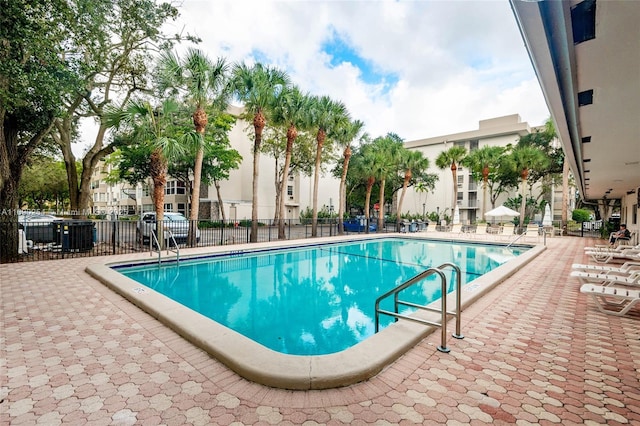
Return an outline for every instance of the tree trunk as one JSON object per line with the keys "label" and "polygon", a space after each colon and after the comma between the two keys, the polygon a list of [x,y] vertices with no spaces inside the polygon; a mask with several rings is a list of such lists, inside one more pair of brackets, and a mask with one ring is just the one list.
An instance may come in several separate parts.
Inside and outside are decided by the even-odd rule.
{"label": "tree trunk", "polygon": [[339,189],[339,200],[338,223],[338,234],[343,236],[344,232],[344,215],[346,207],[346,178],[351,155],[352,155],[351,149],[348,145],[344,151],[343,157],[344,155],[343,168]]}
{"label": "tree trunk", "polygon": [[562,195],[561,228],[565,230],[568,220],[568,212],[570,207],[569,190],[569,164],[565,156],[563,164],[562,190]]}
{"label": "tree trunk", "polygon": [[525,176],[525,172],[524,171],[522,175],[521,188],[521,201],[520,212],[519,225],[522,229],[523,226],[526,212],[526,188],[527,180],[526,176],[528,175],[528,172]]}
{"label": "tree trunk", "polygon": [[[197,246],[197,229],[199,214],[199,208],[202,167],[204,154],[204,147],[201,145],[198,149],[195,160],[193,185],[191,197],[191,204],[189,220],[188,246],[193,247]],[[203,133],[201,138],[204,138]]]}
{"label": "tree trunk", "polygon": [[381,232],[382,229],[384,229],[384,202],[385,204],[384,194],[386,179],[382,179],[380,183],[379,199],[378,220],[378,232]]}
{"label": "tree trunk", "polygon": [[457,203],[457,166],[455,162],[452,162],[451,166],[451,170],[453,179],[453,189],[452,208],[451,213],[453,218],[455,207]]}
{"label": "tree trunk", "polygon": [[94,169],[100,160],[114,151],[112,146],[103,147],[104,139],[107,128],[103,125],[100,126],[93,145],[87,152],[83,158],[82,163],[82,170],[79,181],[76,168],[76,159],[72,151],[71,145],[72,141],[71,138],[72,126],[66,119],[57,121],[56,126],[57,133],[52,133],[52,135],[61,149],[67,170],[67,174],[70,196],[70,210],[74,211],[77,216],[84,217],[91,212],[91,181]]}
{"label": "tree trunk", "polygon": [[365,226],[365,233],[369,233],[370,208],[370,201],[373,184],[375,183],[375,179],[371,177],[367,180],[366,192],[365,203],[365,217],[366,221]]}
{"label": "tree trunk", "polygon": [[258,110],[253,121],[255,137],[253,155],[253,170],[252,193],[252,220],[251,227],[250,242],[258,242],[258,189],[259,167],[259,161],[260,149],[262,138],[262,134],[265,124],[265,117],[261,110]]}
{"label": "tree trunk", "polygon": [[292,124],[287,131],[287,142],[285,154],[285,162],[283,167],[282,178],[280,193],[280,203],[279,208],[280,214],[278,230],[278,239],[286,239],[285,230],[284,213],[285,205],[284,201],[287,194],[287,188],[289,169],[291,160],[293,144],[297,135],[297,130]]}
{"label": "tree trunk", "polygon": [[215,185],[217,195],[220,214],[221,219],[223,224],[223,227],[226,221],[226,217],[223,200],[221,196],[220,189],[220,184],[218,180],[214,178],[214,187]]}
{"label": "tree trunk", "polygon": [[314,173],[313,200],[312,230],[312,237],[317,237],[318,204],[318,198],[319,176],[321,162],[321,158],[323,146],[326,137],[326,133],[324,129],[319,129],[317,135],[317,146],[315,162]]}
{"label": "tree trunk", "polygon": [[[17,211],[19,207],[18,202],[18,191],[23,169],[28,159],[35,149],[42,141],[53,125],[53,118],[50,123],[31,136],[28,140],[22,140],[17,124],[4,108],[0,107],[0,263],[5,263],[16,259],[18,255],[18,248]],[[7,225],[2,225],[3,221]]]}
{"label": "tree trunk", "polygon": [[403,181],[403,185],[400,198],[397,209],[396,216],[396,230],[397,232],[400,228],[400,221],[401,211],[405,195],[411,175],[410,172],[409,173],[405,173],[405,176]]}

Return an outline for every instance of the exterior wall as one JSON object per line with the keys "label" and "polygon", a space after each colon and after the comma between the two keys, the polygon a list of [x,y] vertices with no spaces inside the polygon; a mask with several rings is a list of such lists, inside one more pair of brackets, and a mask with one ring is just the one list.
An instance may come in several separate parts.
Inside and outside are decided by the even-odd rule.
{"label": "exterior wall", "polygon": [[[519,115],[515,114],[479,121],[479,129],[464,132],[405,142],[405,147],[421,151],[430,161],[429,173],[434,173],[439,177],[433,192],[425,193],[418,193],[413,188],[409,188],[402,207],[403,213],[410,212],[416,214],[427,214],[431,212],[438,212],[441,216],[445,214],[452,218],[454,204],[452,174],[449,168],[441,170],[435,166],[435,160],[439,154],[455,145],[463,146],[467,151],[485,146],[504,146],[517,143],[520,137],[529,134],[534,130],[526,122],[522,122]],[[460,214],[461,223],[465,224],[474,223],[483,219],[484,212],[493,208],[490,201],[488,190],[485,197],[481,181],[474,181],[468,169],[458,165],[457,176],[458,174],[457,191],[463,198],[456,196],[456,200]],[[561,187],[558,195],[555,190],[551,202],[554,219],[559,220],[561,213]],[[495,202],[496,207],[518,193],[517,189],[508,194],[502,194]]]}
{"label": "exterior wall", "polygon": [[640,188],[637,188],[635,192],[626,195],[622,198],[621,203],[620,222],[626,224],[630,232],[634,233],[634,237],[631,242],[633,244],[640,244]]}
{"label": "exterior wall", "polygon": [[[252,130],[246,121],[239,119],[231,130],[229,136],[231,146],[239,152],[243,159],[238,170],[231,170],[229,180],[220,182],[220,192],[224,207],[225,215],[228,220],[250,220],[252,204],[253,160],[253,140],[245,130]],[[93,213],[137,214],[154,209],[151,195],[152,183],[147,186],[139,183],[135,189],[124,183],[108,184],[104,180],[113,167],[103,160],[94,171],[94,176],[92,180]],[[261,154],[259,162],[258,197],[258,216],[261,221],[271,221],[275,213],[275,173],[275,159]],[[304,176],[295,176],[288,181],[288,186],[293,186],[291,195],[285,194],[285,219],[298,219],[301,212],[312,205],[313,178]],[[327,174],[321,176],[318,195],[319,208],[332,206],[337,212],[339,181]],[[200,203],[200,219],[219,219],[218,198],[214,184],[206,188],[202,188]],[[188,206],[187,194],[169,194],[165,192],[165,205],[171,205],[169,210],[188,214],[180,208]],[[241,112],[241,108],[230,107],[229,112],[238,116]]]}

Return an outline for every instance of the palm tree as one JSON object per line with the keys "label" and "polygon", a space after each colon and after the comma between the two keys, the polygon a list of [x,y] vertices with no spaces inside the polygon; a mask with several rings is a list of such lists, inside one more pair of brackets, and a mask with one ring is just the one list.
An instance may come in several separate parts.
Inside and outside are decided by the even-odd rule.
{"label": "palm tree", "polygon": [[[125,137],[150,148],[150,176],[154,184],[153,197],[156,216],[156,235],[161,235],[164,209],[164,199],[168,165],[168,159],[176,157],[183,152],[183,148],[176,138],[170,137],[170,129],[180,108],[177,102],[172,99],[166,99],[158,108],[154,108],[149,102],[131,101],[126,104],[123,109],[108,109],[105,114],[105,121],[108,127],[117,127],[126,133]],[[163,239],[159,237],[159,242],[162,247]]]}
{"label": "palm tree", "polygon": [[232,75],[232,86],[236,95],[244,104],[247,116],[252,118],[254,129],[253,168],[252,199],[252,218],[250,242],[257,242],[258,226],[258,188],[260,148],[262,140],[262,133],[267,120],[267,110],[274,97],[289,84],[289,78],[287,74],[275,68],[267,67],[257,63],[250,67],[243,63],[234,65]]}
{"label": "palm tree", "polygon": [[372,190],[376,180],[374,169],[377,155],[371,143],[368,143],[361,146],[353,158],[352,166],[349,169],[349,175],[353,175],[353,182],[364,182],[366,190],[365,195],[364,213],[366,221],[365,228],[365,232],[369,233],[370,211],[370,202]]}
{"label": "palm tree", "polygon": [[402,211],[402,207],[406,191],[409,184],[414,177],[414,173],[420,175],[428,169],[429,165],[429,159],[423,156],[423,153],[419,151],[407,150],[402,151],[401,166],[404,171],[403,176],[403,183],[402,190],[398,204],[397,213],[397,229],[400,229],[400,214]]}
{"label": "palm tree", "polygon": [[161,93],[170,92],[173,96],[182,93],[186,101],[194,110],[192,115],[195,132],[188,139],[195,147],[196,156],[193,171],[193,186],[191,194],[190,222],[188,244],[192,246],[196,245],[196,229],[199,213],[199,206],[203,159],[204,159],[204,136],[208,118],[205,106],[212,104],[221,112],[225,110],[228,104],[229,92],[227,85],[228,79],[228,66],[224,58],[219,58],[216,62],[212,62],[203,52],[197,49],[189,49],[183,61],[177,54],[170,51],[163,52],[160,58],[158,77],[158,85]]}
{"label": "palm tree", "polygon": [[352,154],[351,143],[358,135],[364,127],[364,123],[358,120],[354,120],[339,126],[336,130],[336,141],[342,146],[344,146],[341,179],[339,187],[338,225],[338,235],[344,235],[344,226],[343,222],[344,218],[344,214],[346,207],[346,181],[349,164]]}
{"label": "palm tree", "polygon": [[522,227],[524,222],[526,209],[526,193],[527,181],[529,174],[532,169],[540,169],[548,166],[548,159],[541,150],[529,145],[519,145],[514,148],[509,156],[509,162],[511,165],[512,170],[516,171],[519,173],[521,181],[521,200],[519,226]]}
{"label": "palm tree", "polygon": [[328,132],[334,130],[342,123],[348,122],[349,115],[345,106],[343,103],[334,101],[327,96],[313,97],[310,106],[311,126],[317,128],[316,139],[316,152],[314,172],[313,201],[312,232],[312,237],[317,237],[318,199],[319,177],[323,148]]}
{"label": "palm tree", "polygon": [[473,151],[463,159],[462,163],[471,169],[473,175],[477,177],[481,177],[483,182],[483,203],[481,217],[484,217],[485,212],[487,211],[486,204],[488,198],[487,195],[488,182],[491,173],[495,173],[500,164],[501,158],[505,151],[504,147],[496,146],[484,146],[479,149]]}
{"label": "palm tree", "polygon": [[375,176],[379,182],[379,200],[378,229],[383,229],[384,225],[384,219],[385,191],[386,181],[391,175],[396,173],[403,148],[402,141],[397,135],[390,133],[384,137],[380,137],[375,139],[372,146],[375,152],[373,170]]}
{"label": "palm tree", "polygon": [[273,109],[273,122],[277,125],[283,125],[287,127],[287,131],[286,136],[287,140],[285,152],[285,162],[283,167],[279,201],[279,209],[280,213],[279,217],[278,236],[279,239],[285,239],[284,203],[288,180],[289,169],[291,161],[293,146],[298,134],[298,130],[306,127],[308,121],[309,101],[310,97],[308,95],[301,93],[297,87],[291,87],[282,91],[274,98]]}
{"label": "palm tree", "polygon": [[451,213],[455,212],[455,207],[457,203],[457,165],[466,155],[466,148],[459,146],[454,146],[440,153],[436,159],[436,165],[439,169],[443,169],[450,167],[452,174],[453,181],[452,208]]}

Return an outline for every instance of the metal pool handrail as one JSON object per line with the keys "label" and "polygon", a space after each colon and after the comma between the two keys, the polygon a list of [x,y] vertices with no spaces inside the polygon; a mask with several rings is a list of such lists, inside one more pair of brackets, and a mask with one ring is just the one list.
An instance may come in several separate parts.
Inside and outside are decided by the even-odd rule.
{"label": "metal pool handrail", "polygon": [[[435,268],[430,268],[387,292],[377,298],[375,304],[375,332],[379,332],[379,314],[385,314],[391,316],[397,319],[400,318],[427,325],[437,326],[441,328],[441,344],[437,349],[442,352],[448,353],[450,351],[446,346],[446,327],[447,315],[452,315],[456,317],[456,331],[453,337],[460,339],[465,338],[461,333],[461,272],[459,267],[452,263],[447,262]],[[400,292],[433,274],[437,274],[441,280],[441,309],[436,309],[406,301],[399,300],[399,294]],[[447,281],[442,269],[448,267],[452,267],[456,273],[456,308],[455,312],[447,311]],[[441,322],[437,322],[398,313],[399,304],[401,305],[432,312],[437,312],[441,314]],[[382,300],[392,295],[394,296],[394,312],[380,309],[380,304]]]}
{"label": "metal pool handrail", "polygon": [[[166,236],[165,238],[165,242],[167,250],[167,255],[171,251],[176,253],[176,261],[179,265],[179,258],[180,256],[179,251],[179,247],[171,230],[166,228],[164,231]],[[157,238],[155,232],[151,232],[150,247],[150,255],[153,255],[153,251],[158,253],[158,265],[161,266],[161,247]],[[171,249],[169,242],[172,241],[175,248],[175,250]],[[158,249],[156,251],[155,248],[157,245]]]}

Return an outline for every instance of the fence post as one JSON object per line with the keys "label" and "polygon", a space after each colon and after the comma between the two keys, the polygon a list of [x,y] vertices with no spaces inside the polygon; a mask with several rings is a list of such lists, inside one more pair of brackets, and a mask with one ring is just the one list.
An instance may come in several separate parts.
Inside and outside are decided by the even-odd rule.
{"label": "fence post", "polygon": [[111,212],[112,230],[112,254],[116,255],[116,216],[115,212]]}

